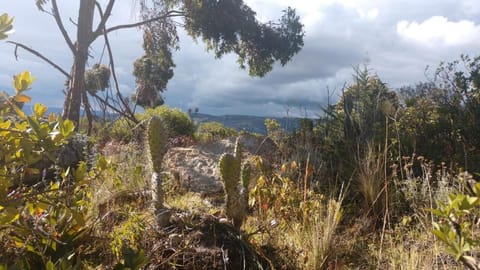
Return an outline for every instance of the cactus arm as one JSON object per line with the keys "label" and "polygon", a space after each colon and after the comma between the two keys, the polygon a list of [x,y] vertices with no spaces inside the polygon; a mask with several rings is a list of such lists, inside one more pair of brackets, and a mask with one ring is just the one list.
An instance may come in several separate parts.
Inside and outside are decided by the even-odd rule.
{"label": "cactus arm", "polygon": [[245,219],[248,201],[248,187],[250,176],[250,170],[248,165],[242,165],[242,150],[238,138],[237,139],[234,154],[223,154],[220,159],[219,163],[221,179],[224,185],[226,205],[226,213],[228,217],[232,219],[235,227],[239,229]]}
{"label": "cactus arm", "polygon": [[159,221],[163,218],[159,215],[164,212],[164,196],[162,179],[160,175],[162,168],[161,168],[163,157],[166,151],[167,135],[167,130],[160,117],[154,116],[148,120],[146,130],[146,147],[149,166],[152,172],[151,180],[152,198],[152,206],[156,217],[157,215],[157,225],[161,226],[166,225]]}

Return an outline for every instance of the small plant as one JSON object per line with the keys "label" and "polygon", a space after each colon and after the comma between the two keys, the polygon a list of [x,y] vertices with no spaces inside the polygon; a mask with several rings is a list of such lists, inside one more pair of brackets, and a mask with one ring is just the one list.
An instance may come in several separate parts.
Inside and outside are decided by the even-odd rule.
{"label": "small plant", "polygon": [[268,136],[276,143],[279,144],[282,136],[282,132],[281,127],[277,120],[268,118],[266,119],[265,120],[265,124],[267,131]]}
{"label": "small plant", "polygon": [[122,225],[115,228],[110,234],[111,240],[110,247],[118,262],[113,269],[140,269],[148,261],[144,251],[140,245],[144,233],[147,227],[144,217],[139,215],[134,212],[127,213],[128,218]]}
{"label": "small plant", "polygon": [[223,154],[219,162],[220,172],[224,187],[226,199],[226,213],[228,217],[232,219],[235,227],[239,229],[245,220],[248,203],[248,187],[250,179],[250,167],[248,163],[242,164],[242,154],[241,145],[238,138],[237,138],[235,146],[234,155],[228,154]]}
{"label": "small plant", "polygon": [[[454,257],[456,261],[461,261],[468,269],[476,270],[480,270],[480,262],[475,257],[471,256],[471,252],[478,248],[479,244],[479,236],[474,234],[475,220],[478,219],[478,208],[480,205],[480,183],[476,183],[471,189],[472,193],[471,195],[461,193],[457,194],[450,194],[447,202],[432,210],[433,213],[440,218],[440,222],[433,222],[434,229],[433,232],[438,239],[446,245],[448,253]],[[466,172],[458,176],[465,181],[471,180],[472,176]]]}

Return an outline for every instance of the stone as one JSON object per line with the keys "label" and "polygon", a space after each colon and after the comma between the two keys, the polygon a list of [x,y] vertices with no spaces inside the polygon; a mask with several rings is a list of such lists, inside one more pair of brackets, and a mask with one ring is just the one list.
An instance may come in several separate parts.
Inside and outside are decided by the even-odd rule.
{"label": "stone", "polygon": [[[226,139],[202,145],[195,145],[188,147],[174,147],[169,149],[164,159],[163,169],[176,184],[188,191],[197,192],[207,195],[214,194],[223,193],[223,186],[221,182],[218,164],[220,158],[223,153],[230,153],[234,151],[236,137]],[[243,156],[245,160],[254,155],[258,155],[272,164],[279,155],[277,147],[273,141],[267,137],[250,135],[251,134],[242,134],[239,138],[243,148]]]}

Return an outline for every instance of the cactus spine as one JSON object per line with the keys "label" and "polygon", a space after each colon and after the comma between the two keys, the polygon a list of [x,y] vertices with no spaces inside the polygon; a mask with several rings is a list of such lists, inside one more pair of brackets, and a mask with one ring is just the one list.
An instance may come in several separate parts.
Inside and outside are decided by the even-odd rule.
{"label": "cactus spine", "polygon": [[159,221],[159,215],[164,209],[163,202],[164,204],[164,196],[161,176],[160,176],[163,157],[166,151],[166,145],[167,141],[166,128],[159,116],[153,116],[148,120],[146,133],[147,137],[147,154],[149,166],[152,172],[151,180],[152,198],[152,202],[155,216],[157,217],[157,223],[159,224],[164,223]]}
{"label": "cactus spine", "polygon": [[248,186],[250,178],[250,167],[246,162],[242,167],[242,149],[238,137],[235,146],[234,155],[227,153],[223,154],[219,162],[221,178],[224,185],[225,196],[226,198],[226,215],[233,220],[234,226],[239,229],[241,226],[246,216],[248,200]]}

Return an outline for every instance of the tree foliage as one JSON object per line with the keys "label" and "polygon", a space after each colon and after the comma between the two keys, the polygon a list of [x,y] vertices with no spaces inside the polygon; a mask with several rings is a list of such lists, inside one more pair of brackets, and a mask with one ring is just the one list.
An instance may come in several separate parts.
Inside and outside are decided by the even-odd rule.
{"label": "tree foliage", "polygon": [[302,25],[294,9],[288,8],[284,11],[282,18],[277,22],[259,23],[255,17],[255,12],[241,1],[237,0],[229,0],[217,1],[213,0],[203,1],[185,0],[183,9],[187,15],[185,19],[185,28],[192,37],[201,39],[207,43],[207,48],[214,51],[216,58],[232,51],[238,55],[238,62],[242,68],[248,67],[250,76],[263,76],[272,69],[273,63],[278,60],[283,66],[302,48],[304,34]]}
{"label": "tree foliage", "polygon": [[[160,93],[166,90],[167,84],[174,74],[173,69],[175,65],[173,61],[172,49],[178,49],[178,38],[176,28],[173,20],[168,18],[161,20],[156,20],[143,26],[143,46],[145,54],[134,62],[134,69],[133,74],[136,79],[137,88],[134,97],[135,102],[139,105],[143,107],[153,108],[157,106],[162,105],[164,101]],[[168,13],[168,5],[162,1],[154,1],[153,6],[150,6],[145,3],[142,4],[142,15],[144,20],[149,20],[161,13]]]}
{"label": "tree foliage", "polygon": [[386,119],[388,122],[388,117],[393,115],[398,107],[398,98],[394,91],[389,90],[386,84],[381,81],[379,77],[370,75],[366,67],[362,70],[357,70],[356,74],[354,78],[354,83],[346,88],[339,103],[337,103],[337,109],[344,122],[343,130],[346,141],[354,144],[352,150],[360,146],[365,146],[369,143],[377,144],[382,143],[385,137]]}
{"label": "tree foliage", "polygon": [[[286,9],[281,19],[277,22],[259,23],[255,17],[255,12],[241,1],[236,0],[208,1],[162,1],[156,0],[150,5],[142,4],[142,12],[145,20],[149,20],[167,12],[171,8],[177,8],[184,15],[184,25],[189,35],[196,39],[201,38],[207,45],[207,50],[213,51],[217,59],[228,53],[235,53],[238,57],[237,61],[242,69],[248,67],[250,76],[263,76],[271,70],[275,61],[279,61],[281,65],[285,65],[303,46],[303,27],[294,10],[290,8]],[[163,104],[163,100],[160,95],[166,88],[168,81],[172,78],[174,65],[172,58],[172,49],[178,49],[178,39],[175,24],[171,17],[163,20],[156,20],[143,26],[144,34],[144,46],[145,55],[135,62],[134,74],[136,78],[137,86],[135,97],[136,103],[144,107],[153,107]]]}
{"label": "tree foliage", "polygon": [[400,92],[402,99],[402,109],[399,113],[398,118],[399,127],[402,131],[402,147],[404,152],[415,152],[430,157],[436,161],[444,161],[448,163],[450,168],[460,166],[466,169],[470,169],[480,161],[480,140],[478,136],[480,129],[480,57],[471,58],[463,54],[459,60],[448,63],[443,63],[436,69],[434,78],[431,82],[417,84],[416,86],[402,88]]}
{"label": "tree foliage", "polygon": [[[248,68],[251,76],[263,76],[272,69],[275,62],[279,61],[284,66],[303,46],[303,25],[293,9],[287,8],[279,22],[259,23],[255,17],[255,12],[241,0],[207,0],[203,1],[189,0],[162,0],[140,1],[141,11],[141,21],[135,23],[119,25],[110,27],[106,27],[116,1],[108,0],[104,7],[98,2],[93,0],[82,0],[79,4],[76,35],[77,41],[73,40],[64,25],[56,0],[36,0],[35,2],[39,10],[46,12],[47,3],[51,3],[51,13],[65,41],[72,52],[74,60],[70,73],[56,66],[68,79],[68,89],[64,107],[63,117],[78,123],[80,115],[80,108],[83,104],[88,118],[92,119],[87,91],[100,102],[119,113],[129,116],[131,120],[136,121],[134,114],[127,101],[120,93],[114,69],[113,56],[108,39],[108,33],[121,29],[136,27],[141,27],[144,33],[143,41],[144,54],[134,64],[134,70],[137,86],[134,96],[136,103],[144,107],[154,107],[164,103],[160,93],[165,91],[168,81],[172,78],[175,65],[172,58],[172,50],[178,48],[177,26],[183,26],[194,39],[201,38],[207,45],[207,50],[213,50],[217,58],[231,52],[238,55],[238,62],[242,68]],[[98,96],[96,91],[97,85],[86,85],[84,80],[90,45],[102,36],[109,51],[110,66],[117,93],[113,95]],[[13,43],[31,52],[39,53],[21,44]],[[175,21],[177,17],[183,18],[183,22]]]}

